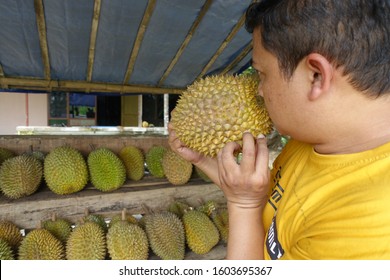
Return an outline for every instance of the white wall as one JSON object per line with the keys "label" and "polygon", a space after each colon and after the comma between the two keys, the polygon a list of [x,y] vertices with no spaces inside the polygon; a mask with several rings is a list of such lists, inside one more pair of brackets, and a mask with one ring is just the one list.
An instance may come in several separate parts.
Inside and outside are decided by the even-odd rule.
{"label": "white wall", "polygon": [[16,134],[16,126],[46,126],[48,123],[48,113],[47,94],[37,94],[15,93],[0,92],[0,135]]}

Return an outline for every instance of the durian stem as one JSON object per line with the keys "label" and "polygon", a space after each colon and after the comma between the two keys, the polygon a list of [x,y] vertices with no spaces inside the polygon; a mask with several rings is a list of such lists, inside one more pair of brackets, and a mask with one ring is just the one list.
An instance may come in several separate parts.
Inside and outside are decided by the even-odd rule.
{"label": "durian stem", "polygon": [[125,221],[126,219],[126,208],[123,208],[122,212],[122,216],[121,217],[122,221]]}

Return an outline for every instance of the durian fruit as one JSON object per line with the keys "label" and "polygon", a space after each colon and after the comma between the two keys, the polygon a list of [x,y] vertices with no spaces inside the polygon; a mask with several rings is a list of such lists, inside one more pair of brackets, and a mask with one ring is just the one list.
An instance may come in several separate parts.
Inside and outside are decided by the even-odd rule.
{"label": "durian fruit", "polygon": [[44,178],[50,190],[57,194],[64,195],[74,193],[80,191],[86,186],[89,177],[87,163],[79,151],[72,147],[68,146],[62,146],[53,148],[45,158],[44,165]]}
{"label": "durian fruit", "polygon": [[179,139],[187,146],[207,156],[215,157],[220,149],[228,142],[235,141],[241,143],[243,134],[247,130],[257,137],[260,133],[265,134],[270,133],[272,126],[271,121],[261,98],[258,97],[257,91],[259,79],[253,75],[242,75],[238,76],[228,75],[215,75],[198,80],[187,88],[180,97],[175,108],[172,112],[171,122]]}
{"label": "durian fruit", "polygon": [[31,231],[24,237],[19,247],[18,254],[18,258],[21,260],[63,260],[65,255],[64,245],[47,230],[43,228],[39,228]]}
{"label": "durian fruit", "polygon": [[44,159],[46,155],[47,154],[39,150],[34,150],[32,145],[30,145],[30,150],[24,153],[23,154],[32,156],[39,160],[43,163],[44,161]]}
{"label": "durian fruit", "polygon": [[87,160],[90,175],[90,179],[94,187],[104,192],[108,192],[113,191],[121,187],[124,183],[126,179],[126,170],[124,165],[122,161],[114,152],[107,148],[99,148],[89,153]]}
{"label": "durian fruit", "polygon": [[43,170],[42,163],[37,159],[31,156],[27,155],[19,155],[5,160],[1,166],[0,171],[0,188],[3,193],[7,197],[11,199],[16,199],[27,196],[31,195],[37,191],[41,183],[43,175]]}
{"label": "durian fruit", "polygon": [[123,162],[126,168],[127,178],[131,180],[137,181],[143,178],[145,172],[145,168],[144,163],[145,162],[144,155],[141,149],[133,145],[127,145],[120,150],[119,155],[119,156]]}
{"label": "durian fruit", "polygon": [[114,215],[111,219],[109,225],[109,227],[111,227],[116,223],[124,220],[130,223],[134,224],[138,224],[138,220],[132,215],[128,214],[126,211],[126,209],[123,209],[121,213],[121,214]]}
{"label": "durian fruit", "polygon": [[104,260],[106,255],[106,241],[105,234],[103,230],[97,223],[91,222],[86,222],[75,227],[69,237],[66,246],[66,258],[69,260]]}
{"label": "durian fruit", "polygon": [[0,239],[4,240],[14,249],[18,248],[23,238],[22,234],[21,233],[21,229],[14,223],[10,221],[5,220],[1,220],[3,221],[0,221]]}
{"label": "durian fruit", "polygon": [[169,182],[175,185],[181,185],[187,183],[191,177],[193,169],[193,165],[174,152],[169,148],[164,154],[162,162],[163,166],[164,173]]}
{"label": "durian fruit", "polygon": [[6,148],[0,147],[0,167],[4,161],[12,157],[16,156],[16,154],[11,150]]}
{"label": "durian fruit", "polygon": [[212,182],[212,181],[199,167],[195,166],[194,170],[196,175],[202,179],[203,181],[208,182]]}
{"label": "durian fruit", "polygon": [[227,208],[223,208],[221,207],[216,209],[211,213],[210,217],[216,226],[220,234],[220,239],[225,243],[227,243],[228,239],[229,227],[229,219],[228,212]]}
{"label": "durian fruit", "polygon": [[205,254],[209,252],[219,241],[219,233],[217,228],[215,225],[205,213],[195,210],[186,212],[183,216],[182,219],[184,225],[187,244],[192,251],[197,254]]}
{"label": "durian fruit", "polygon": [[204,213],[208,216],[210,217],[212,212],[216,210],[218,206],[218,204],[213,200],[207,200],[209,201],[203,202],[199,205],[201,206],[196,207],[196,210],[200,211]]}
{"label": "durian fruit", "polygon": [[145,162],[148,169],[151,175],[157,178],[164,178],[165,176],[162,164],[162,160],[163,156],[167,149],[166,147],[159,145],[155,145],[150,148],[146,153],[145,158]]}
{"label": "durian fruit", "polygon": [[220,234],[220,239],[225,243],[227,243],[228,237],[229,228],[228,215],[228,211],[226,206],[224,207],[219,206],[215,201],[211,200],[205,202],[195,209],[206,214],[213,222],[216,226]]}
{"label": "durian fruit", "polygon": [[104,233],[107,233],[108,227],[108,225],[104,216],[99,214],[93,213],[95,214],[90,213],[88,209],[85,209],[85,214],[83,218],[82,219],[82,223],[88,222],[92,222],[95,223],[100,226]]}
{"label": "durian fruit", "polygon": [[164,260],[180,260],[184,259],[185,253],[185,235],[183,225],[181,220],[174,214],[170,212],[166,211],[162,211],[145,215],[145,230],[147,234],[150,246],[153,252],[159,257]]}
{"label": "durian fruit", "polygon": [[68,220],[64,218],[58,218],[54,213],[52,217],[52,218],[48,220],[43,221],[42,223],[42,227],[49,231],[52,234],[59,240],[64,244],[66,244],[66,242],[70,235],[72,230],[72,223]]}
{"label": "durian fruit", "polygon": [[107,249],[110,256],[112,260],[147,260],[149,253],[149,245],[147,236],[145,232],[142,228],[135,224],[131,223],[127,221],[125,216],[125,212],[124,210],[122,220],[116,222],[110,226],[108,232],[106,236],[107,242]]}
{"label": "durian fruit", "polygon": [[15,259],[14,254],[12,247],[8,244],[8,242],[0,238],[0,260],[13,260]]}
{"label": "durian fruit", "polygon": [[184,213],[192,209],[192,207],[188,204],[184,202],[180,201],[175,201],[171,203],[170,203],[167,210],[175,214],[181,219],[184,214]]}

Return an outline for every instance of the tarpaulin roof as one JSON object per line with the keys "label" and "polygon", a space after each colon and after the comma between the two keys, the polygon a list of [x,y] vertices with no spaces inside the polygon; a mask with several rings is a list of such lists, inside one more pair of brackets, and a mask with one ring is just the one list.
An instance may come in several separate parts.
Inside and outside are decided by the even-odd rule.
{"label": "tarpaulin roof", "polygon": [[3,91],[60,91],[112,93],[179,93],[198,78],[213,74],[235,73],[249,64],[252,49],[251,36],[244,28],[244,13],[252,0],[54,0],[0,0],[0,86]]}

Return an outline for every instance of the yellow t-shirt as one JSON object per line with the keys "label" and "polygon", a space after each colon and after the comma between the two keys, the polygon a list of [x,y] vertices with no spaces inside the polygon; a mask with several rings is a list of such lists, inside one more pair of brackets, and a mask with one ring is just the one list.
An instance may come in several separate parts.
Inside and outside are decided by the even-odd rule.
{"label": "yellow t-shirt", "polygon": [[295,141],[291,139],[275,162],[271,174],[271,192],[269,200],[264,210],[264,224],[266,232],[264,251],[265,259],[390,259],[390,142],[373,150],[353,154],[335,155],[322,155],[315,152],[312,146]]}

